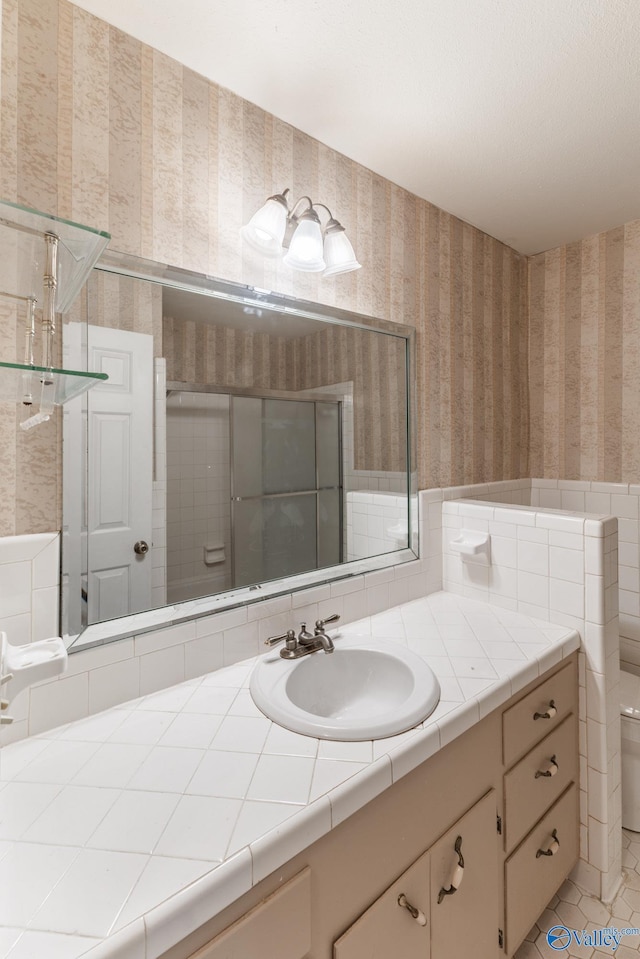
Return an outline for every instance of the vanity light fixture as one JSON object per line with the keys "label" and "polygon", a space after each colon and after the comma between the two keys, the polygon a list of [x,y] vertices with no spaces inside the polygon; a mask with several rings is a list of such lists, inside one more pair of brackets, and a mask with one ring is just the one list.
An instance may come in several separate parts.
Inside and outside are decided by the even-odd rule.
{"label": "vanity light fixture", "polygon": [[[306,272],[322,272],[324,276],[331,276],[356,270],[361,267],[343,227],[334,217],[325,204],[312,201],[308,196],[302,196],[290,209],[287,197],[288,188],[279,193],[271,196],[242,229],[241,234],[251,247],[266,256],[275,257],[285,251],[283,262],[295,269]],[[329,216],[323,226],[318,213],[319,208]]]}

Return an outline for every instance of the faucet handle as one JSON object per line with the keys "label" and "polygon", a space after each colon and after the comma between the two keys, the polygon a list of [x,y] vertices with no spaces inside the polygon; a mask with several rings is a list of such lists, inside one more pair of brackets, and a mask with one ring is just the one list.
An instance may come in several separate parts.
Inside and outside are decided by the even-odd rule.
{"label": "faucet handle", "polygon": [[287,632],[281,635],[268,637],[264,642],[265,645],[270,646],[276,645],[277,643],[285,641],[288,643],[292,640],[295,642],[295,634],[294,630],[290,629]]}
{"label": "faucet handle", "polygon": [[323,630],[326,625],[340,621],[340,614],[335,613],[331,615],[324,619],[318,619],[315,624],[315,628],[319,631]]}

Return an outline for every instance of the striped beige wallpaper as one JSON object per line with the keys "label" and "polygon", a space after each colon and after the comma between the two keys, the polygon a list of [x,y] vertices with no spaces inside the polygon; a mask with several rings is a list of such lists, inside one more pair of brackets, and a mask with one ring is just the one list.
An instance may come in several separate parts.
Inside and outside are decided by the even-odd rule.
{"label": "striped beige wallpaper", "polygon": [[163,351],[167,361],[167,381],[191,382],[204,384],[208,383],[230,388],[252,388],[270,390],[291,390],[291,370],[293,359],[293,344],[287,337],[258,332],[254,333],[231,328],[165,316],[163,320]]}
{"label": "striped beige wallpaper", "polygon": [[640,483],[640,219],[619,227],[529,259],[531,380],[530,407],[531,429],[531,475],[539,477]]}
{"label": "striped beige wallpaper", "polygon": [[405,408],[407,393],[407,381],[405,373],[405,341],[390,336],[353,329],[330,326],[322,332],[310,334],[296,341],[294,348],[294,388],[300,390],[347,382],[353,382],[354,446],[354,469],[359,470],[388,471],[399,472],[406,470],[407,454],[405,419]]}
{"label": "striped beige wallpaper", "polygon": [[[421,487],[486,481],[528,475],[527,338],[526,258],[399,187],[63,0],[3,0],[0,142],[0,196],[110,231],[113,249],[410,325],[417,329],[418,431],[418,468]],[[328,204],[348,229],[364,268],[356,273],[327,280],[291,271],[276,261],[263,261],[242,246],[239,229],[268,194],[287,185],[295,195],[310,194]],[[25,437],[18,435],[13,411],[5,412],[0,427],[3,456],[17,464],[17,469],[0,469],[1,534],[60,527],[55,466],[59,458],[59,426],[54,422]]]}
{"label": "striped beige wallpaper", "polygon": [[404,471],[406,467],[405,405],[406,401],[405,341],[391,336],[330,325],[324,331],[296,337],[278,336],[266,333],[255,333],[165,316],[163,320],[163,350],[167,363],[167,381],[210,383],[229,388],[252,388],[268,390],[300,391],[346,382],[353,382],[354,418],[354,464],[356,469],[369,470]]}

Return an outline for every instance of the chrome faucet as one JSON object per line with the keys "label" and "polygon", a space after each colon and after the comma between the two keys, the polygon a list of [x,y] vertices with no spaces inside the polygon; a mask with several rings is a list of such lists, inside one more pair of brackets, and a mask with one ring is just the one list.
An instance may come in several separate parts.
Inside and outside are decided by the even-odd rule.
{"label": "chrome faucet", "polygon": [[285,645],[280,652],[281,657],[287,659],[295,659],[315,652],[321,649],[326,653],[332,653],[335,647],[331,638],[324,629],[327,624],[337,622],[340,618],[339,614],[333,614],[325,619],[316,621],[313,634],[307,630],[306,623],[301,623],[301,628],[297,638],[294,629],[290,629],[284,634],[270,637],[265,640],[265,645],[272,646],[284,641]]}

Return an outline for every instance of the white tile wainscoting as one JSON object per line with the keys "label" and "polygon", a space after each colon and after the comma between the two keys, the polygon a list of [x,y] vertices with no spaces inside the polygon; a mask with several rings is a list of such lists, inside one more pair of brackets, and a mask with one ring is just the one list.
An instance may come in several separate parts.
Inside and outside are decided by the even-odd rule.
{"label": "white tile wainscoting", "polygon": [[640,484],[617,483],[533,478],[434,490],[438,498],[433,508],[437,524],[438,502],[449,499],[469,498],[575,512],[615,516],[618,520],[618,578],[621,661],[640,668]]}
{"label": "white tile wainscoting", "polygon": [[[0,629],[6,633],[9,642],[14,645],[24,645],[59,635],[60,547],[60,535],[55,533],[0,537]],[[30,704],[28,691],[19,694],[11,703],[10,713],[14,720],[13,725],[0,726],[0,745],[13,739],[27,736]]]}
{"label": "white tile wainscoting", "polygon": [[0,629],[6,633],[10,642],[15,645],[22,645],[59,635],[60,536],[57,532],[0,538]]}
{"label": "white tile wainscoting", "polygon": [[407,519],[407,494],[368,490],[354,490],[346,493],[346,539],[349,546],[346,560],[356,560],[403,548],[407,545],[408,528]]}
{"label": "white tile wainscoting", "polygon": [[[584,641],[581,658],[582,848],[585,859],[579,880],[590,892],[608,899],[619,877],[620,845],[619,811],[620,793],[617,597],[615,521],[527,508],[535,490],[566,491],[562,484],[535,486],[543,481],[522,480],[425,491],[419,495],[421,560],[402,566],[354,577],[146,633],[71,655],[67,674],[24,692],[15,725],[3,728],[0,743],[20,739],[260,653],[263,639],[300,621],[339,611],[345,624],[445,587],[502,606],[577,627]],[[478,578],[459,567],[458,574],[443,535],[443,510],[452,533],[464,515],[465,526],[493,524],[493,565]],[[459,497],[509,504],[502,508],[483,503],[449,504]],[[609,492],[612,507],[621,505],[612,497],[625,494]]]}
{"label": "white tile wainscoting", "polygon": [[591,513],[608,514],[618,517],[618,544],[619,612],[622,661],[640,667],[640,547],[639,542],[640,484],[627,484],[534,479],[531,482],[531,505]]}

